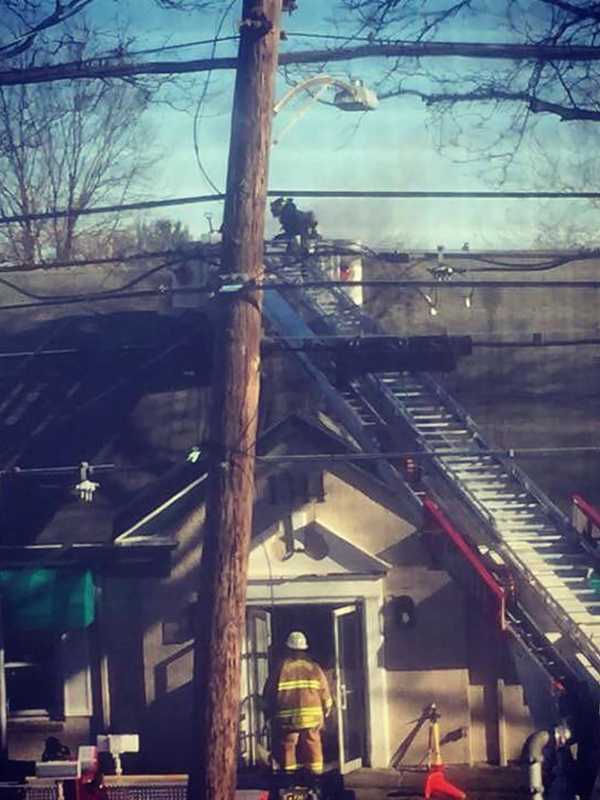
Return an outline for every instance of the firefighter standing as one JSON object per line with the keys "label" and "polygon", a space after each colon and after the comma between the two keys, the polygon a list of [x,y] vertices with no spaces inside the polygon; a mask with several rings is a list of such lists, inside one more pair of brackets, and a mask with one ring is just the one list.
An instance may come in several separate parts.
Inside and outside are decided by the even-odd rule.
{"label": "firefighter standing", "polygon": [[325,674],[319,665],[306,654],[308,644],[306,636],[300,631],[291,632],[286,641],[286,653],[278,668],[270,675],[265,687],[264,696],[266,714],[272,721],[273,752],[284,772],[292,773],[301,767],[315,774],[323,772],[323,753],[321,737],[321,730],[332,707],[332,698]]}

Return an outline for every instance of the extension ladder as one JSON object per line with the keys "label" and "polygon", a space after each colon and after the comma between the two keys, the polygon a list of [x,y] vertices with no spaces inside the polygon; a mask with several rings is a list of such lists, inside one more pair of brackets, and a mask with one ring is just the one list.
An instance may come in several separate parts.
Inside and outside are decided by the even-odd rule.
{"label": "extension ladder", "polygon": [[[600,599],[586,581],[595,564],[594,553],[582,544],[567,518],[512,460],[492,452],[473,421],[439,383],[429,375],[404,372],[389,372],[356,377],[340,390],[327,378],[311,353],[300,353],[302,362],[324,391],[329,404],[359,446],[366,452],[381,452],[375,433],[383,425],[395,426],[401,420],[414,436],[415,447],[433,455],[429,459],[442,479],[478,519],[492,546],[496,547],[534,599],[524,614],[514,613],[512,621],[526,643],[535,638],[537,651],[546,650],[545,659],[552,662],[552,650],[560,639],[560,658],[568,661],[570,668],[600,691]],[[266,317],[280,335],[306,338],[327,335],[357,336],[382,332],[377,323],[357,307],[341,287],[313,285],[328,279],[314,258],[293,261],[283,254],[276,269],[277,281],[285,280],[298,289],[280,294],[274,290],[265,292],[264,309]],[[392,487],[401,478],[394,465],[378,460],[380,474]]]}

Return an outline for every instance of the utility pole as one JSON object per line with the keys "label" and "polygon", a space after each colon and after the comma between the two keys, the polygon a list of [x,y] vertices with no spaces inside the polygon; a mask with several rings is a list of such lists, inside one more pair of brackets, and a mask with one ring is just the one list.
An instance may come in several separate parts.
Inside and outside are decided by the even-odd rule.
{"label": "utility pole", "polygon": [[209,470],[199,589],[199,624],[195,642],[194,697],[195,705],[191,749],[189,800],[233,800],[236,784],[239,724],[241,645],[245,629],[247,571],[254,497],[255,445],[259,406],[259,379],[262,295],[252,285],[262,279],[267,181],[282,0],[243,0],[237,70],[234,95],[223,229],[222,262],[223,284],[241,287],[236,291],[223,291],[217,296],[218,307],[210,436]]}

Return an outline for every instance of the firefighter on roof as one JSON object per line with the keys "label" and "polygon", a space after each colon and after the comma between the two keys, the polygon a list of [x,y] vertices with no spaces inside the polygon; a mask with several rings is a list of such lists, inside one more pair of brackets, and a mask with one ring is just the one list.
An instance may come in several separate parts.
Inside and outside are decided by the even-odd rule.
{"label": "firefighter on roof", "polygon": [[302,767],[315,775],[323,772],[323,755],[321,733],[325,719],[332,709],[332,698],[325,674],[319,665],[307,655],[308,643],[306,636],[301,631],[293,631],[287,638],[285,655],[278,667],[268,678],[264,693],[265,712],[272,722],[273,752],[283,771],[291,773]]}

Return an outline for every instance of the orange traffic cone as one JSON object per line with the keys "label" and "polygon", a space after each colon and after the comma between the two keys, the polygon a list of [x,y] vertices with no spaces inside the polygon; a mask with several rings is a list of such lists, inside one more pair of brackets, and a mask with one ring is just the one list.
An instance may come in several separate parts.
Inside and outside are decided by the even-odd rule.
{"label": "orange traffic cone", "polygon": [[434,703],[430,707],[430,721],[428,755],[428,774],[425,782],[424,793],[425,800],[436,797],[447,798],[454,800],[465,800],[467,794],[446,780],[443,771],[444,767],[441,755],[439,729],[439,720],[440,716]]}

